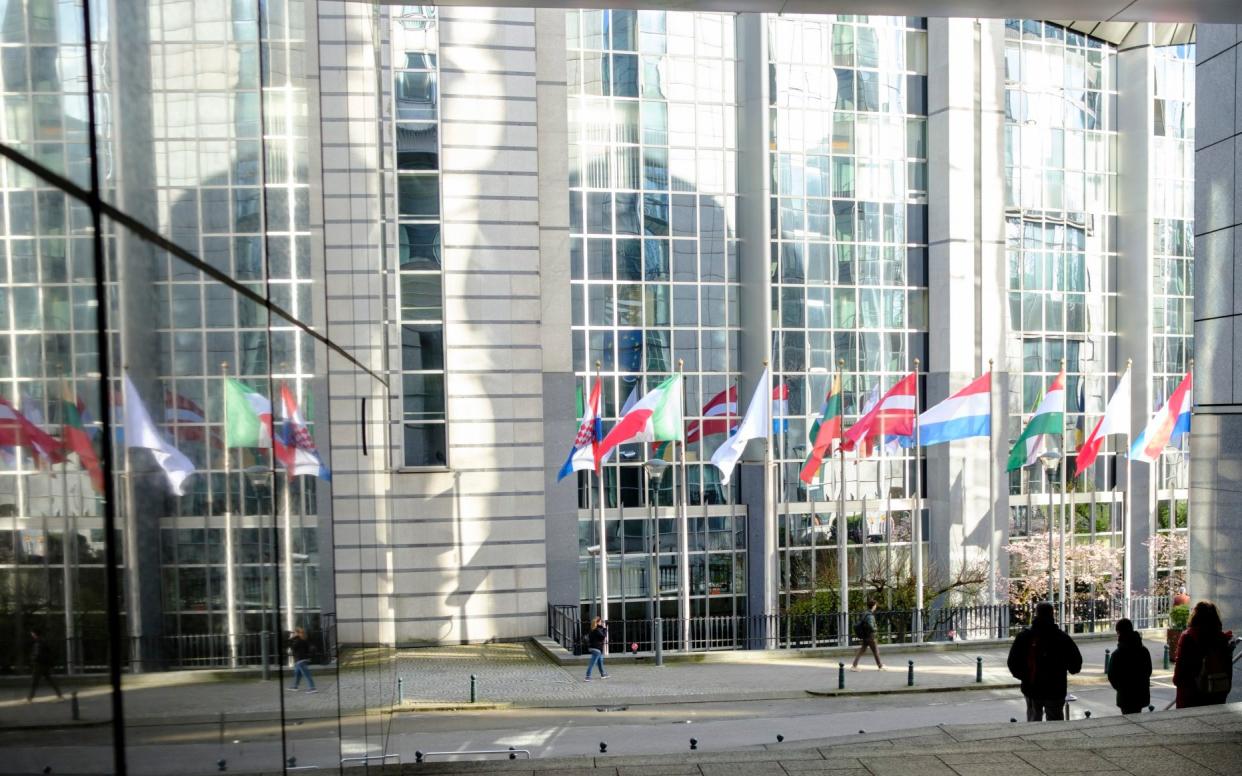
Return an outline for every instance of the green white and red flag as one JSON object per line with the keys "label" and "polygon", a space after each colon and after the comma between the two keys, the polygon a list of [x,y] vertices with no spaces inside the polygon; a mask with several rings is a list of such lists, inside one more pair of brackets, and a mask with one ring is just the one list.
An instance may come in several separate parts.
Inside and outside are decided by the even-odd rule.
{"label": "green white and red flag", "polygon": [[1013,447],[1009,456],[1007,470],[1013,471],[1034,463],[1049,448],[1051,435],[1063,435],[1066,400],[1065,381],[1065,373],[1063,369],[1052,381],[1030,420]]}
{"label": "green white and red flag", "polygon": [[597,468],[613,449],[620,445],[632,442],[684,441],[683,398],[683,377],[679,373],[669,378],[645,395],[623,414],[597,447],[594,454]]}

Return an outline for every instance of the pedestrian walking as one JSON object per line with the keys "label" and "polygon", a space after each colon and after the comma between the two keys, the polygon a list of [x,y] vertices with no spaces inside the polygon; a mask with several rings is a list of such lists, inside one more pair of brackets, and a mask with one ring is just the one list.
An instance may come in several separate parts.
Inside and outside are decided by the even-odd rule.
{"label": "pedestrian walking", "polygon": [[1010,673],[1021,682],[1021,690],[1027,703],[1027,721],[1063,720],[1068,686],[1068,674],[1078,674],[1082,666],[1081,653],[1071,637],[1057,626],[1052,605],[1045,601],[1037,605],[1032,625],[1017,636],[1009,653],[1007,662]]}
{"label": "pedestrian walking", "polygon": [[31,642],[30,653],[31,683],[27,701],[33,701],[41,679],[45,679],[56,694],[58,699],[63,699],[63,695],[51,672],[54,660],[50,646],[43,640],[40,632],[36,630],[30,630]]}
{"label": "pedestrian walking", "polygon": [[1150,651],[1143,645],[1141,634],[1134,629],[1131,619],[1123,618],[1117,622],[1118,645],[1109,662],[1108,677],[1110,684],[1116,691],[1116,704],[1123,715],[1140,713],[1150,702],[1150,680],[1152,669]]}
{"label": "pedestrian walking", "polygon": [[1209,601],[1200,601],[1195,605],[1187,628],[1180,636],[1175,653],[1174,683],[1176,687],[1176,708],[1185,708],[1225,703],[1232,686],[1232,655],[1236,642],[1231,631],[1224,631],[1218,608]]}
{"label": "pedestrian walking", "polygon": [[597,616],[592,619],[591,629],[587,635],[587,641],[590,657],[586,671],[585,681],[592,681],[591,673],[594,667],[598,666],[600,678],[605,679],[609,678],[604,666],[604,649],[607,639],[608,630],[601,617]]}
{"label": "pedestrian walking", "polygon": [[297,627],[289,640],[289,651],[294,661],[294,684],[288,690],[298,692],[300,680],[305,677],[307,685],[306,693],[318,693],[309,668],[312,655],[312,645],[307,638],[304,628]]}
{"label": "pedestrian walking", "polygon": [[876,637],[877,631],[877,626],[874,612],[878,605],[876,601],[868,599],[866,603],[866,609],[854,627],[855,635],[861,643],[850,670],[857,671],[859,661],[869,648],[873,654],[878,670],[883,670],[884,666],[879,655]]}

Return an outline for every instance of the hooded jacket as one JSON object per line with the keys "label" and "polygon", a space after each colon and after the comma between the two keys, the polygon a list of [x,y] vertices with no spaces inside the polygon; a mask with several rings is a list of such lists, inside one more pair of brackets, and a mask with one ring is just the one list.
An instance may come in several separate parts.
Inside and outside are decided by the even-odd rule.
{"label": "hooded jacket", "polygon": [[1026,696],[1044,700],[1062,700],[1067,693],[1068,683],[1067,674],[1077,674],[1082,668],[1082,659],[1080,651],[1070,636],[1060,629],[1052,619],[1036,617],[1030,628],[1023,631],[1016,637],[1009,654],[1007,663],[1011,675],[1020,680],[1022,693]]}
{"label": "hooded jacket", "polygon": [[1119,644],[1112,656],[1108,671],[1108,678],[1111,685],[1116,691],[1116,705],[1121,708],[1132,708],[1146,706],[1150,703],[1150,677],[1152,673],[1151,652],[1144,646],[1140,633],[1132,632],[1119,640]]}
{"label": "hooded jacket", "polygon": [[1176,708],[1183,708],[1226,703],[1228,693],[1205,694],[1198,690],[1197,681],[1205,658],[1210,650],[1229,650],[1233,631],[1211,633],[1196,627],[1189,627],[1181,634],[1174,654],[1175,666],[1173,681],[1176,687]]}

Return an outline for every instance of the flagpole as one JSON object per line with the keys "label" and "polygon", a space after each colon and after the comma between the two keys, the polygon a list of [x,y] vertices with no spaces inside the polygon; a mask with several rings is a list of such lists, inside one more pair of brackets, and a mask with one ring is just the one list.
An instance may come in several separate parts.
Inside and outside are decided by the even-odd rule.
{"label": "flagpole", "polygon": [[[771,548],[768,554],[769,572],[767,578],[772,589],[771,597],[774,612],[779,608],[779,589],[777,585],[779,577],[777,543],[778,532],[777,527],[784,503],[784,485],[783,460],[785,443],[784,414],[778,421],[772,409],[774,402],[773,395],[773,379],[766,358],[763,366],[767,377],[765,388],[769,411],[769,420],[780,425],[773,427],[770,423],[767,432],[769,440],[768,448],[772,448],[771,440],[775,437],[775,448],[770,455],[772,467],[773,487],[769,489],[772,494],[772,508],[769,519],[765,523],[767,534],[767,546]],[[792,586],[791,571],[787,562],[786,567],[786,612],[792,605]],[[790,646],[791,632],[787,627],[787,646]],[[791,535],[787,517],[787,537]]]}
{"label": "flagpole", "polygon": [[[681,488],[680,518],[679,516],[680,593],[683,650],[689,651],[690,647],[691,616],[690,603],[690,583],[687,498],[688,482],[686,475],[686,451],[683,439],[680,444],[681,452],[680,460]],[[678,375],[682,375],[684,368],[684,359],[678,358]],[[679,408],[684,418],[684,381],[681,392],[682,406]],[[678,479],[676,470],[673,478]]]}
{"label": "flagpole", "polygon": [[236,633],[235,579],[234,558],[233,527],[231,496],[230,450],[228,436],[228,401],[227,397],[228,361],[221,362],[221,370],[223,397],[224,445],[223,449],[225,493],[225,537],[226,629],[230,666],[236,668],[238,664],[238,655]]}
{"label": "flagpole", "polygon": [[915,453],[914,490],[915,502],[913,536],[915,579],[914,634],[916,642],[923,641],[922,623],[923,619],[924,575],[922,552],[922,534],[921,467],[922,457],[920,428],[917,420],[919,413],[919,402],[918,379],[920,364],[920,359],[916,357],[914,361],[915,387],[914,401],[915,407],[914,413],[915,421]]}
{"label": "flagpole", "polygon": [[996,509],[995,472],[996,468],[995,447],[995,429],[992,424],[995,417],[994,404],[995,390],[994,359],[988,358],[989,389],[988,480],[989,490],[989,602],[994,606],[999,604],[997,585],[998,559],[997,534],[998,523]]}
{"label": "flagpole", "polygon": [[[839,505],[837,519],[837,532],[838,592],[838,641],[843,646],[848,645],[849,634],[848,621],[849,604],[848,593],[848,566],[847,541],[845,450],[844,445],[844,429],[842,423],[842,436],[838,443],[839,467]],[[838,359],[838,383],[840,390],[842,419],[844,416],[844,359]]]}
{"label": "flagpole", "polygon": [[[62,475],[61,479],[63,532],[62,537],[62,574],[64,589],[64,610],[66,650],[66,673],[73,674],[76,642],[74,635],[74,623],[75,593],[73,578],[76,567],[76,549],[77,545],[76,518],[71,520],[69,512],[69,492],[68,485],[69,463],[67,454],[62,463]],[[64,410],[62,408],[62,442],[68,439]],[[66,402],[68,390],[65,383],[62,379],[61,401]],[[76,400],[76,390],[74,396]]]}
{"label": "flagpole", "polygon": [[[766,588],[764,596],[765,607],[764,616],[770,623],[779,615],[780,565],[777,561],[777,524],[779,520],[777,488],[780,479],[775,470],[780,465],[774,452],[773,427],[771,422],[765,432],[764,475],[765,496],[764,503],[764,581]],[[764,358],[763,365],[766,383],[762,390],[766,391],[770,409],[772,405],[771,387],[772,381],[768,371],[769,361]],[[787,558],[784,569],[786,600],[786,614],[791,603],[789,562]],[[775,422],[773,413],[769,411],[769,421]],[[791,534],[787,523],[787,537]]]}
{"label": "flagpole", "polygon": [[[1068,463],[1069,444],[1068,429],[1068,414],[1063,406],[1062,417],[1062,444],[1063,452],[1060,464],[1060,483],[1061,493],[1060,518],[1058,524],[1060,543],[1058,550],[1059,575],[1058,582],[1059,616],[1058,620],[1064,628],[1066,624],[1066,517],[1066,471]],[[1068,405],[1068,385],[1063,385],[1064,403]],[[1061,372],[1065,379],[1066,360],[1061,358]]]}
{"label": "flagpole", "polygon": [[[1133,565],[1131,540],[1132,516],[1131,507],[1132,482],[1131,477],[1131,457],[1129,453],[1132,442],[1131,418],[1126,418],[1126,436],[1125,487],[1122,518],[1123,522],[1122,534],[1123,552],[1123,613],[1126,618],[1131,618]],[[1133,359],[1127,359],[1126,374],[1130,372]],[[1127,406],[1133,410],[1133,402],[1128,400]],[[1133,387],[1131,383],[1131,398],[1133,394]],[[1094,527],[1094,514],[1092,523]]]}
{"label": "flagpole", "polygon": [[[291,634],[295,626],[294,585],[291,489],[295,481],[295,475],[292,468],[285,466],[285,484],[282,495],[282,503],[284,536],[283,559],[285,571],[284,577],[285,631]],[[275,438],[272,443],[273,471],[275,468]],[[285,417],[286,424],[291,423],[291,418]],[[296,451],[294,457],[294,467],[296,467]],[[300,396],[295,398],[300,406]],[[303,627],[309,627],[309,623],[303,623]],[[289,409],[281,407],[287,414]],[[277,481],[274,473],[273,484]],[[287,391],[287,384],[283,388]]]}
{"label": "flagpole", "polygon": [[[598,497],[598,521],[597,525],[599,538],[598,573],[597,583],[599,591],[599,615],[606,624],[608,620],[608,605],[609,601],[608,580],[608,559],[606,542],[605,495],[605,470],[602,462],[597,473]],[[602,364],[600,360],[595,360],[596,382],[602,382],[601,371]],[[608,645],[606,639],[603,648],[603,653],[608,654]],[[589,402],[590,388],[588,379],[586,396]],[[601,412],[604,403],[601,389]]]}

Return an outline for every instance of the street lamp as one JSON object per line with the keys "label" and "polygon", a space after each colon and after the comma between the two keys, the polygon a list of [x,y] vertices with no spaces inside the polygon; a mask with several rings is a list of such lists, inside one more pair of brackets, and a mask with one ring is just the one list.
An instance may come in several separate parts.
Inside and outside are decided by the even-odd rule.
{"label": "street lamp", "polygon": [[[1053,564],[1052,560],[1054,551],[1052,525],[1052,487],[1053,473],[1061,462],[1062,454],[1056,451],[1047,451],[1039,456],[1039,460],[1044,468],[1047,477],[1048,511],[1048,557],[1047,570],[1048,592],[1049,599],[1052,599],[1053,581]],[[1057,597],[1059,605],[1059,621],[1064,622],[1064,591],[1060,591]],[[1062,562],[1061,571],[1063,577],[1064,567]],[[1064,537],[1062,537],[1062,549],[1064,545]],[[1063,531],[1063,522],[1061,526]]]}
{"label": "street lamp", "polygon": [[657,579],[658,567],[658,511],[655,501],[652,497],[652,485],[659,489],[665,473],[671,466],[670,462],[656,458],[643,463],[643,467],[647,482],[646,488],[649,517],[649,584],[650,588],[649,619],[654,620],[658,618],[658,583]]}

